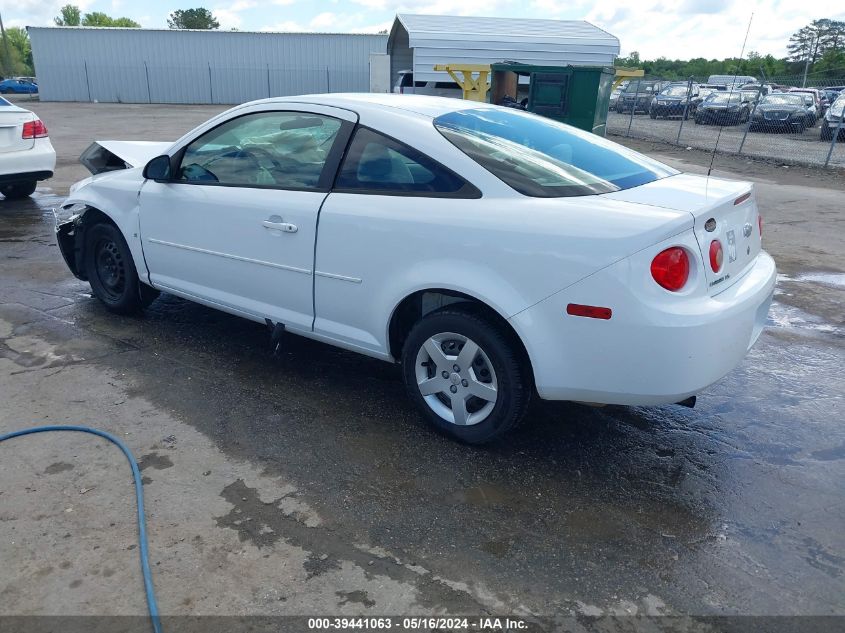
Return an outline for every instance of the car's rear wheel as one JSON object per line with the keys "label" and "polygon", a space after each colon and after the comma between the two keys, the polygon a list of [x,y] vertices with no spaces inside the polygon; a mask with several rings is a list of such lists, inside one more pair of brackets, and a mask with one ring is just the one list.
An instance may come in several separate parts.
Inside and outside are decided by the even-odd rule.
{"label": "car's rear wheel", "polygon": [[831,129],[826,120],[825,120],[822,125],[820,133],[820,139],[827,141],[832,140],[833,133]]}
{"label": "car's rear wheel", "polygon": [[38,182],[34,181],[28,181],[11,183],[0,186],[0,193],[7,199],[19,199],[27,197],[34,193]]}
{"label": "car's rear wheel", "polygon": [[472,444],[481,444],[492,440],[512,429],[523,419],[533,391],[529,366],[518,344],[504,327],[471,308],[451,306],[429,314],[414,325],[404,345],[402,355],[403,374],[409,396],[436,429],[458,440]]}
{"label": "car's rear wheel", "polygon": [[94,294],[110,311],[121,314],[130,314],[138,312],[151,303],[158,295],[157,291],[142,284],[139,280],[128,245],[119,230],[113,224],[101,223],[92,226],[86,232],[84,261],[86,274]]}

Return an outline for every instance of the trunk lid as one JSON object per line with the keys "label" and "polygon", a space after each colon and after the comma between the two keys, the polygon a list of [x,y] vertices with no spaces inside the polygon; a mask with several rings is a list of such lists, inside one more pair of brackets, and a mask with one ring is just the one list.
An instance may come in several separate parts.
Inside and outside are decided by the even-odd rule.
{"label": "trunk lid", "polygon": [[0,153],[4,153],[31,149],[34,145],[34,139],[23,139],[23,125],[25,122],[35,120],[36,116],[31,112],[13,105],[2,105],[2,103],[10,103],[3,99],[0,105]]}
{"label": "trunk lid", "polygon": [[[731,286],[753,263],[761,248],[761,236],[759,230],[757,205],[752,184],[748,182],[734,181],[688,174],[679,174],[634,188],[605,195],[610,198],[689,212],[694,220],[694,232],[698,243],[710,295],[715,295]],[[722,244],[723,262],[718,272],[713,271],[710,264],[709,250],[712,240],[717,240]]]}

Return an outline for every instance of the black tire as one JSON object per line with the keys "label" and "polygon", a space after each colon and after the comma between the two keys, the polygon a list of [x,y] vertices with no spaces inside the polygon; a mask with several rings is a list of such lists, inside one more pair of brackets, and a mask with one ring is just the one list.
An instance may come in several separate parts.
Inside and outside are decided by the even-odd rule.
{"label": "black tire", "polygon": [[[481,444],[496,439],[517,426],[524,417],[533,393],[533,384],[529,362],[514,335],[469,304],[465,306],[453,305],[428,314],[413,326],[404,344],[401,358],[404,382],[410,398],[434,428],[450,437],[469,444]],[[437,375],[440,371],[430,360],[419,362],[420,372],[426,372],[433,378],[442,378],[452,392],[467,386],[467,381],[451,380],[456,376],[468,376],[469,370],[480,381],[486,378],[497,383],[495,402],[486,417],[476,423],[460,425],[451,420],[446,420],[433,409],[422,394],[418,382],[418,358],[429,340],[448,333],[453,333],[477,344],[480,350],[471,361],[470,369],[460,368],[447,378]],[[440,346],[448,363],[456,362],[463,345],[453,340],[445,340]],[[445,401],[448,394],[436,393],[428,396],[442,411],[451,412],[453,406]],[[466,394],[464,401],[466,410],[488,404],[483,400]],[[451,360],[449,351],[454,351],[455,358]],[[489,361],[492,373],[485,368]],[[460,397],[463,392],[459,391],[454,397]],[[480,365],[480,373],[474,373]]]}
{"label": "black tire", "polygon": [[143,284],[139,280],[128,245],[119,230],[113,224],[101,223],[92,226],[86,230],[85,238],[84,269],[95,297],[101,301],[109,311],[120,314],[132,314],[137,313],[150,304],[158,295],[157,291]]}
{"label": "black tire", "polygon": [[21,199],[29,196],[35,192],[37,184],[36,180],[31,181],[17,182],[7,184],[0,186],[0,191],[6,199]]}
{"label": "black tire", "polygon": [[649,114],[651,119],[656,119],[657,117],[656,111],[652,110],[648,112],[650,113]]}
{"label": "black tire", "polygon": [[833,134],[832,130],[825,120],[821,127],[820,136],[820,140],[824,141],[828,141],[832,140]]}

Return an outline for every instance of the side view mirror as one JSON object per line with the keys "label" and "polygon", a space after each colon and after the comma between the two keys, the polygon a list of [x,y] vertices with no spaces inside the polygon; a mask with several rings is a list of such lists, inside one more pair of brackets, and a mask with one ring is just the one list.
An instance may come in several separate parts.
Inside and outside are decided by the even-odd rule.
{"label": "side view mirror", "polygon": [[170,157],[166,155],[154,157],[148,162],[143,171],[144,178],[154,180],[158,182],[164,182],[171,179],[171,166]]}

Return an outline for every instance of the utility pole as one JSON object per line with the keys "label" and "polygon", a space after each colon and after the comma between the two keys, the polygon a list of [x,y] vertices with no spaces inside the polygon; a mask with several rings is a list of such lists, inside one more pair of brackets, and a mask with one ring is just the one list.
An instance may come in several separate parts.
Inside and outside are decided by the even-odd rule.
{"label": "utility pole", "polygon": [[4,76],[10,75],[12,73],[7,71],[11,70],[10,69],[11,59],[8,42],[2,20],[2,16],[0,13],[0,37],[2,37],[4,49],[4,55],[3,72]]}
{"label": "utility pole", "polygon": [[810,43],[810,47],[807,51],[807,55],[805,61],[805,66],[803,76],[802,84],[802,88],[806,87],[806,85],[810,60],[811,55],[815,46],[815,42],[816,36],[814,35]]}

